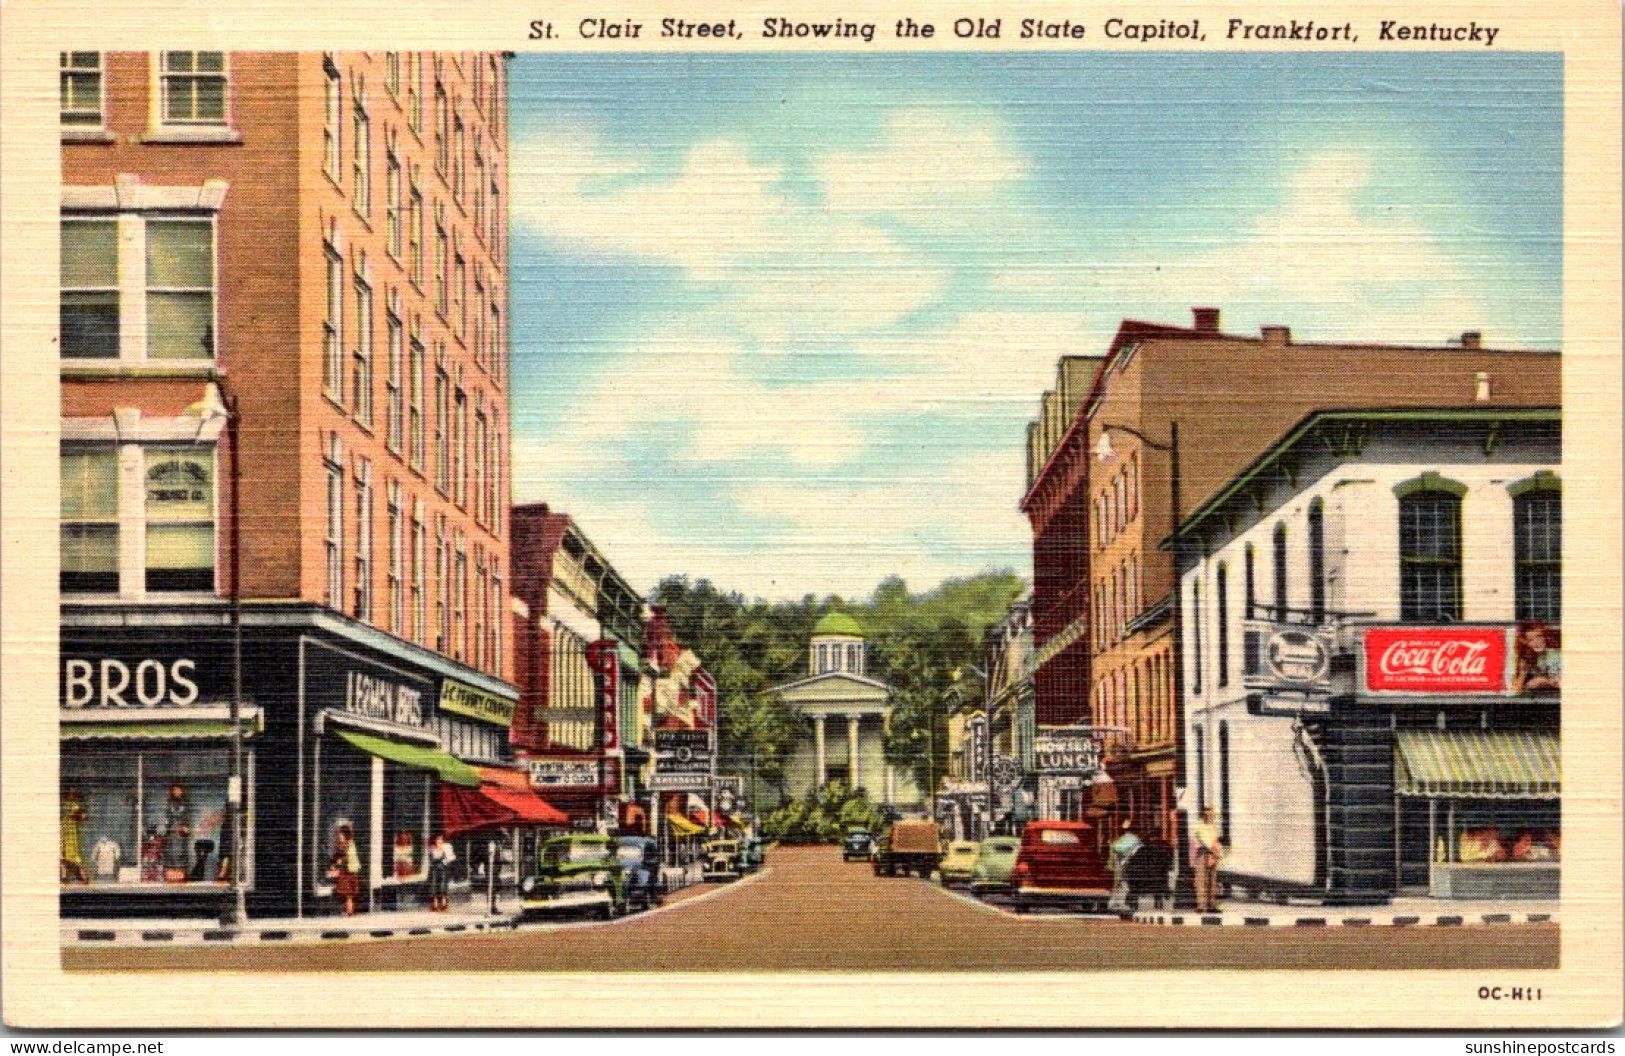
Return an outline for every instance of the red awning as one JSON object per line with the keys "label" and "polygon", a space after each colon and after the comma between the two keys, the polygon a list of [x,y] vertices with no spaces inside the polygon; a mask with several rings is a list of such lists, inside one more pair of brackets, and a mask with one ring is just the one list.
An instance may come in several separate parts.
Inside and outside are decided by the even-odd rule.
{"label": "red awning", "polygon": [[441,784],[442,831],[450,837],[484,829],[529,826],[564,828],[570,825],[569,817],[530,791],[526,775],[515,771],[492,768],[479,768],[482,779],[481,788],[473,789]]}

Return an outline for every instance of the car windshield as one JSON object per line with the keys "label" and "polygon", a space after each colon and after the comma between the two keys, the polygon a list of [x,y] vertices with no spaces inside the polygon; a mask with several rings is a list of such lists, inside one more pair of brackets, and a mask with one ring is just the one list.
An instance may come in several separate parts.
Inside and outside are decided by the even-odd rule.
{"label": "car windshield", "polygon": [[603,859],[606,855],[606,849],[603,844],[586,842],[551,843],[544,847],[542,854],[542,864],[553,866],[562,864],[587,862]]}
{"label": "car windshield", "polygon": [[737,849],[737,844],[730,842],[720,842],[711,844],[709,850],[713,853],[734,853]]}
{"label": "car windshield", "polygon": [[618,847],[617,857],[621,862],[629,864],[641,864],[644,857],[644,850],[642,846],[637,844],[629,844]]}
{"label": "car windshield", "polygon": [[981,854],[990,857],[1014,855],[1017,851],[1018,844],[1012,842],[986,843],[981,850]]}
{"label": "car windshield", "polygon": [[1067,830],[1047,829],[1039,832],[1039,842],[1047,845],[1078,846],[1081,841],[1076,833]]}

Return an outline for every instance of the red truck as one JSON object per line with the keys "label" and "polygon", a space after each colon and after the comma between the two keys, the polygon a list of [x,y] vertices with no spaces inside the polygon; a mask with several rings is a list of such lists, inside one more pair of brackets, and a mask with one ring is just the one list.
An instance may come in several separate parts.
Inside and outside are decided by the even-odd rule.
{"label": "red truck", "polygon": [[1025,828],[1011,876],[1013,906],[1017,913],[1026,913],[1036,906],[1056,906],[1104,913],[1112,893],[1112,878],[1095,847],[1094,827],[1086,822],[1052,821],[1034,821]]}

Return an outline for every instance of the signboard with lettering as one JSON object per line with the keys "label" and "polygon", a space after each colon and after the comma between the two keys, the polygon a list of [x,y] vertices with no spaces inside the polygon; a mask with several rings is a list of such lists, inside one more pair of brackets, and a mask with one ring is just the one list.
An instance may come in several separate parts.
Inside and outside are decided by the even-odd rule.
{"label": "signboard with lettering", "polygon": [[597,788],[599,784],[598,766],[592,761],[582,761],[532,758],[525,760],[531,783],[534,788]]}
{"label": "signboard with lettering", "polygon": [[710,775],[712,760],[711,735],[709,730],[664,730],[655,732],[656,772],[663,774],[696,773]]}
{"label": "signboard with lettering", "polygon": [[313,710],[326,709],[351,714],[376,722],[418,729],[430,726],[435,707],[438,683],[398,668],[368,661],[350,652],[311,641],[305,644],[303,680],[307,700]]}
{"label": "signboard with lettering", "polygon": [[420,727],[425,725],[422,690],[404,682],[377,676],[361,671],[347,671],[343,710],[350,713],[394,723],[398,725]]}
{"label": "signboard with lettering", "polygon": [[517,702],[446,677],[440,683],[439,709],[482,721],[506,727],[511,725]]}
{"label": "signboard with lettering", "polygon": [[1417,694],[1456,693],[1503,693],[1507,691],[1508,633],[1506,628],[1463,627],[1374,627],[1363,630],[1363,681],[1366,691]]}
{"label": "signboard with lettering", "polygon": [[602,639],[588,644],[586,651],[586,660],[596,677],[596,689],[601,717],[602,747],[607,750],[619,749],[619,723],[618,710],[620,659],[618,643],[610,639]]}
{"label": "signboard with lettering", "polygon": [[196,661],[189,658],[161,659],[150,657],[128,660],[106,657],[95,660],[78,657],[68,657],[63,660],[62,683],[62,706],[68,708],[185,706],[198,703],[200,695]]}
{"label": "signboard with lettering", "polygon": [[1082,777],[1090,776],[1102,770],[1102,752],[1099,740],[1086,728],[1064,731],[1058,730],[1040,731],[1035,740],[1034,753],[1036,771],[1042,775],[1070,775]]}
{"label": "signboard with lettering", "polygon": [[714,779],[712,786],[716,796],[715,800],[717,809],[720,813],[730,815],[736,814],[744,805],[744,779],[739,776],[722,776]]}
{"label": "signboard with lettering", "polygon": [[702,792],[709,790],[711,779],[709,773],[676,773],[656,772],[650,780],[650,788],[655,791],[679,791]]}

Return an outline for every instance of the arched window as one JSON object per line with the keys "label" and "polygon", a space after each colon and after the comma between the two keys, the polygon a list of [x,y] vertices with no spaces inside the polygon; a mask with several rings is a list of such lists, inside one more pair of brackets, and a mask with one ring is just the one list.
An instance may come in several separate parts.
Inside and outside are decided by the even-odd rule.
{"label": "arched window", "polygon": [[1136,451],[1130,457],[1128,475],[1129,516],[1131,521],[1138,515],[1140,504],[1140,481],[1138,452]]}
{"label": "arched window", "polygon": [[1244,555],[1244,619],[1250,620],[1255,618],[1256,595],[1255,578],[1255,547],[1250,543],[1245,546]]}
{"label": "arched window", "polygon": [[1217,671],[1216,682],[1219,687],[1227,687],[1229,680],[1229,643],[1227,566],[1221,562],[1216,570],[1215,593],[1216,619],[1215,633],[1217,657]]}
{"label": "arched window", "polygon": [[1192,610],[1194,617],[1192,624],[1193,629],[1191,666],[1192,680],[1192,692],[1197,695],[1202,694],[1202,628],[1204,616],[1202,602],[1201,582],[1197,581],[1192,584]]}
{"label": "arched window", "polygon": [[1561,623],[1561,535],[1562,529],[1561,492],[1556,485],[1546,484],[1514,495],[1515,564],[1515,612],[1517,620],[1538,620],[1555,627]]}
{"label": "arched window", "polygon": [[1127,522],[1127,486],[1125,469],[1114,478],[1113,489],[1115,512],[1115,530],[1121,531]]}
{"label": "arched window", "polygon": [[1287,530],[1284,523],[1278,523],[1275,528],[1273,538],[1274,607],[1276,619],[1285,620],[1288,614]]}
{"label": "arched window", "polygon": [[1324,623],[1326,603],[1324,524],[1324,503],[1318,496],[1309,504],[1308,517],[1310,597],[1311,621],[1316,624]]}
{"label": "arched window", "polygon": [[1400,584],[1400,617],[1407,622],[1458,621],[1462,611],[1461,494],[1454,490],[1424,486],[1401,493],[1399,504]]}

